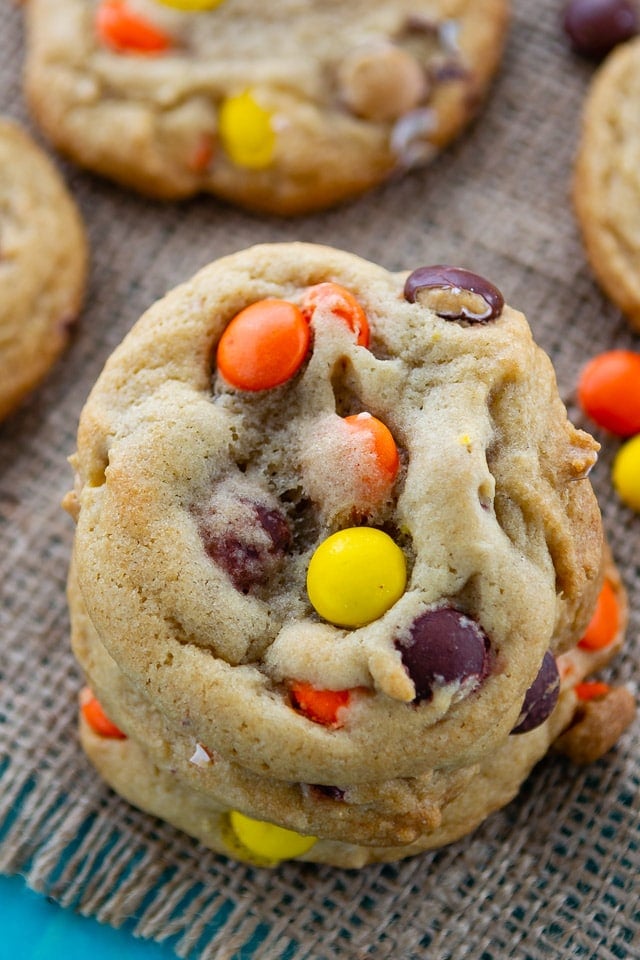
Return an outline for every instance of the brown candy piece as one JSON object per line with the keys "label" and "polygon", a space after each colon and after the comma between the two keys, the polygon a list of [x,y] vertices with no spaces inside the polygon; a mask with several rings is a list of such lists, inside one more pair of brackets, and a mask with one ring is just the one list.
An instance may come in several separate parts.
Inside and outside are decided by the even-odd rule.
{"label": "brown candy piece", "polygon": [[634,719],[636,708],[634,697],[626,687],[614,687],[603,697],[578,703],[571,726],[554,742],[554,749],[570,758],[575,764],[588,764],[600,758],[610,750]]}
{"label": "brown candy piece", "polygon": [[595,59],[600,59],[607,55],[614,47],[636,35],[640,28],[640,17],[637,6],[630,0],[569,0],[565,8],[563,19],[563,27],[573,49],[576,53]]}
{"label": "brown candy piece", "polygon": [[396,642],[403,664],[415,687],[415,702],[430,701],[436,689],[450,685],[458,685],[462,696],[472,692],[485,678],[489,671],[489,641],[479,624],[461,612],[451,607],[440,607],[425,611],[413,622],[408,636]]}
{"label": "brown candy piece", "polygon": [[516,725],[510,733],[514,734],[525,733],[538,727],[549,717],[556,705],[559,696],[560,686],[560,678],[555,658],[550,651],[546,651],[540,669],[534,681],[527,691]]}
{"label": "brown candy piece", "polygon": [[446,265],[423,266],[413,271],[406,280],[404,290],[405,299],[412,303],[419,302],[431,308],[440,317],[447,320],[462,320],[471,323],[481,323],[496,319],[501,313],[504,306],[504,298],[498,288],[484,278],[465,269]]}

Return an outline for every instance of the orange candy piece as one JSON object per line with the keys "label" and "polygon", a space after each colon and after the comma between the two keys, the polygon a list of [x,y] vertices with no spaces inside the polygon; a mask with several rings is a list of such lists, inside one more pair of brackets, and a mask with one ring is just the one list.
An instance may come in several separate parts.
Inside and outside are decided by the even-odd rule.
{"label": "orange candy piece", "polygon": [[619,628],[619,609],[616,594],[610,581],[605,580],[599,595],[595,611],[583,637],[579,642],[578,646],[583,649],[590,650],[599,650],[609,645],[615,638]]}
{"label": "orange candy piece", "polygon": [[242,310],[231,320],[219,341],[217,352],[217,363],[220,374],[228,383],[242,390],[255,391],[273,388],[285,382],[295,374],[304,361],[310,341],[310,329],[300,309],[293,304],[282,300],[266,299],[254,303]]}
{"label": "orange candy piece", "polygon": [[88,690],[82,699],[81,708],[84,719],[94,732],[106,738],[122,739],[126,739],[126,734],[121,731],[106,715],[101,705],[93,693]]}
{"label": "orange candy piece", "polygon": [[187,158],[187,165],[192,172],[196,173],[202,173],[207,170],[215,154],[215,149],[213,137],[209,134],[203,132],[197,140],[193,148]]}
{"label": "orange candy piece", "polygon": [[351,690],[323,690],[315,688],[311,684],[301,681],[296,681],[290,685],[290,691],[294,706],[310,720],[328,726],[334,726],[340,723],[338,716],[339,711],[348,706]]}
{"label": "orange candy piece", "polygon": [[600,681],[586,681],[575,685],[575,690],[577,697],[581,700],[586,701],[603,697],[607,695],[611,688],[608,684]]}
{"label": "orange candy piece", "polygon": [[366,435],[370,440],[378,470],[378,477],[371,478],[371,486],[377,489],[379,485],[378,481],[382,479],[384,487],[393,485],[396,478],[400,463],[397,447],[392,434],[383,422],[367,413],[361,413],[344,418],[344,422],[354,433]]}
{"label": "orange candy piece", "polygon": [[578,382],[578,400],[585,413],[600,426],[615,434],[622,436],[629,436],[640,433],[640,353],[620,349],[601,353],[588,362],[583,369]]}
{"label": "orange candy piece", "polygon": [[164,52],[173,45],[172,38],[146,19],[128,8],[124,0],[101,0],[96,12],[95,26],[100,40],[106,45],[120,52],[130,52],[154,54]]}
{"label": "orange candy piece", "polygon": [[347,289],[333,282],[324,282],[308,288],[305,292],[301,306],[302,313],[310,323],[316,310],[326,311],[343,320],[356,335],[356,341],[358,345],[367,347],[370,340],[369,324],[364,310],[359,302]]}

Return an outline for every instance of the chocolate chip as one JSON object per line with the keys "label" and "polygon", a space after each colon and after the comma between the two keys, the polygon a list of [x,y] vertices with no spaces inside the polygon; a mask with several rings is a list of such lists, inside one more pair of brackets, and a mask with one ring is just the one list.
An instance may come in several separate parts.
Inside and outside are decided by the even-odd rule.
{"label": "chocolate chip", "polygon": [[541,725],[551,714],[557,702],[560,688],[560,680],[555,658],[551,652],[546,651],[539,673],[527,692],[516,725],[511,732],[515,734],[527,732]]}
{"label": "chocolate chip", "polygon": [[288,522],[282,513],[259,504],[250,504],[249,521],[243,529],[231,527],[223,532],[213,533],[211,527],[204,521],[200,531],[207,554],[225,570],[237,590],[247,595],[254,587],[264,585],[272,573],[276,570],[291,544],[292,538]]}
{"label": "chocolate chip", "polygon": [[489,668],[489,641],[480,626],[465,614],[451,607],[441,607],[425,611],[413,623],[407,640],[396,640],[396,647],[400,652],[403,664],[414,684],[416,692],[416,701],[432,700],[435,688],[459,684],[464,695],[474,690],[486,676]]}
{"label": "chocolate chip", "polygon": [[415,270],[407,278],[404,289],[405,299],[412,303],[418,301],[432,308],[437,315],[446,320],[463,320],[472,323],[486,322],[497,318],[501,313],[504,306],[504,299],[500,291],[492,284],[482,277],[462,268],[443,265],[424,266]]}
{"label": "chocolate chip", "polygon": [[565,9],[563,21],[564,30],[574,51],[584,56],[599,60],[612,50],[616,45],[629,39],[639,32],[640,24],[637,8],[631,0],[570,0]]}

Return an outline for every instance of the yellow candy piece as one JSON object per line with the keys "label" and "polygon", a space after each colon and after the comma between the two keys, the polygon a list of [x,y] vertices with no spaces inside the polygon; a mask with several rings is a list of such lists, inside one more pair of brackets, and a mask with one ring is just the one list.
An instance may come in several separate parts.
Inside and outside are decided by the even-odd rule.
{"label": "yellow candy piece", "polygon": [[232,828],[238,840],[247,851],[260,858],[272,861],[278,861],[292,858],[302,855],[312,848],[317,841],[315,837],[302,835],[271,823],[257,820],[249,817],[237,811],[231,811],[229,815]]}
{"label": "yellow candy piece", "polygon": [[236,165],[253,169],[260,169],[268,166],[273,160],[276,139],[271,120],[271,114],[257,103],[249,91],[230,98],[222,103],[219,114],[219,134],[226,153]]}
{"label": "yellow candy piece", "polygon": [[403,553],[393,540],[381,530],[365,527],[343,529],[323,541],[312,556],[307,573],[307,589],[310,601],[319,615],[333,624],[348,627],[359,627],[378,619],[402,596],[406,585],[406,565]]}
{"label": "yellow candy piece", "polygon": [[640,513],[640,435],[636,435],[622,446],[618,452],[613,463],[612,474],[613,484],[619,496],[626,505],[635,511]]}
{"label": "yellow candy piece", "polygon": [[212,9],[220,5],[225,0],[159,0],[160,3],[180,10],[198,12]]}

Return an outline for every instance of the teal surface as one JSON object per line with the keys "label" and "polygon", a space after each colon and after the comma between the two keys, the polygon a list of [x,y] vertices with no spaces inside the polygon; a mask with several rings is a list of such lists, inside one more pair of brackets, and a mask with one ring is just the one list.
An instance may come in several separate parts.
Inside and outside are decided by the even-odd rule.
{"label": "teal surface", "polygon": [[29,889],[21,878],[0,876],[0,920],[2,927],[0,938],[0,960],[117,960],[175,960],[176,955],[169,946],[138,939],[125,929],[117,930],[63,908]]}

